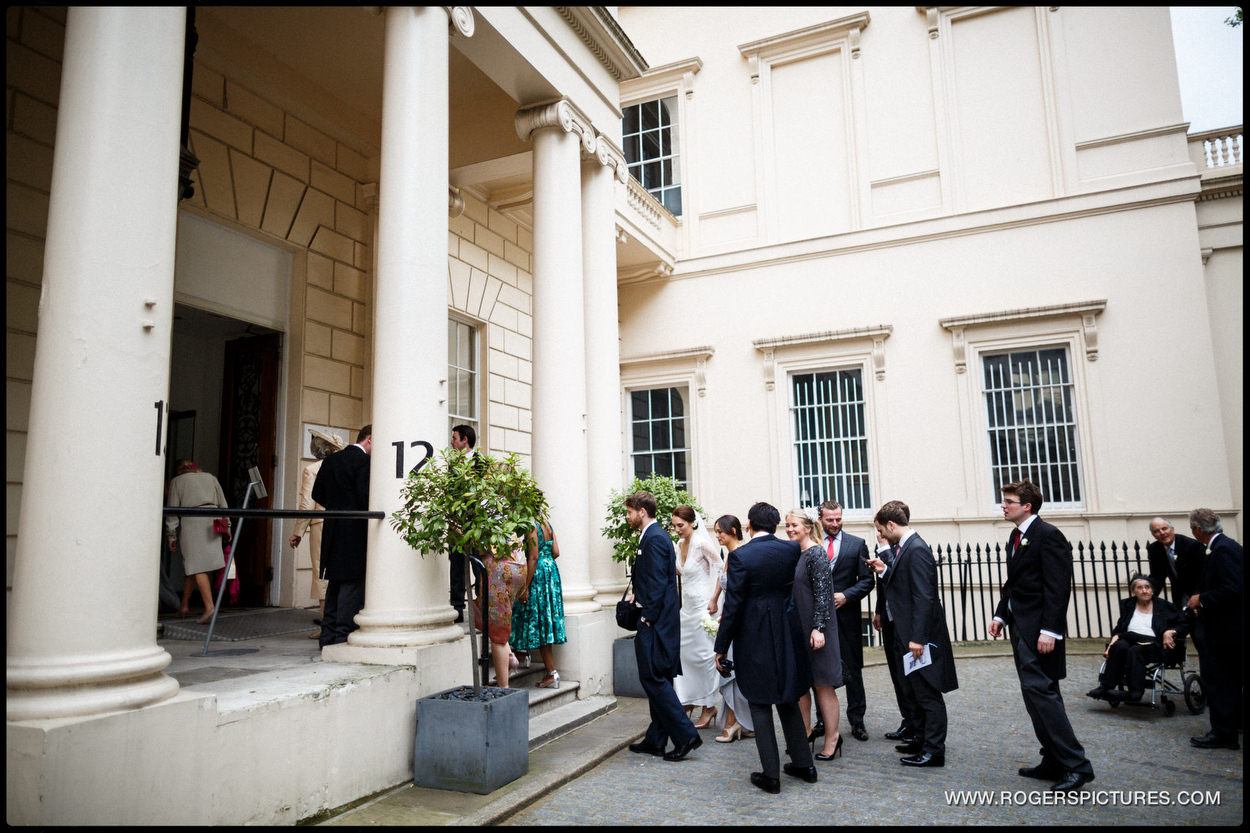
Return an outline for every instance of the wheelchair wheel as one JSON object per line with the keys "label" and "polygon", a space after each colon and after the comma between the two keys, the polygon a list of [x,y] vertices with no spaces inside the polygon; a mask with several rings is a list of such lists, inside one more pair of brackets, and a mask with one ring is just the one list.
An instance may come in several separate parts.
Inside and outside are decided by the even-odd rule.
{"label": "wheelchair wheel", "polygon": [[1190,712],[1196,715],[1202,713],[1205,707],[1206,701],[1205,691],[1201,679],[1197,673],[1189,672],[1184,679],[1184,696],[1186,704]]}
{"label": "wheelchair wheel", "polygon": [[1167,717],[1173,717],[1176,712],[1176,704],[1172,699],[1164,697],[1161,701],[1161,704],[1164,712]]}

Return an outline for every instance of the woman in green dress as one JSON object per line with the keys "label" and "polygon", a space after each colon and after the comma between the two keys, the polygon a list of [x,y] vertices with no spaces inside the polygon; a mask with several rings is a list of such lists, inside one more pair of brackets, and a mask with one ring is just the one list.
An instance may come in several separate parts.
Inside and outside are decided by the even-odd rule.
{"label": "woman in green dress", "polygon": [[514,606],[510,642],[515,650],[538,650],[542,658],[547,674],[536,686],[547,688],[559,688],[559,674],[555,667],[552,645],[566,642],[561,580],[555,560],[559,555],[559,547],[554,532],[548,523],[537,524],[527,537],[528,568],[526,585]]}

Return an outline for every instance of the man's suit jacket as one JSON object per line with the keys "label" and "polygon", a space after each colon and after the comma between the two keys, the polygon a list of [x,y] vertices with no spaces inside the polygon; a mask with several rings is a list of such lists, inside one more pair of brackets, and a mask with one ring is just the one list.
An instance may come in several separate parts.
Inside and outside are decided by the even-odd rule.
{"label": "man's suit jacket", "polygon": [[[1178,642],[1187,634],[1187,624],[1184,615],[1173,605],[1165,599],[1155,598],[1153,605],[1151,627],[1155,634],[1155,643],[1161,647],[1163,633],[1168,630],[1175,630]],[[1120,616],[1112,632],[1113,637],[1117,635],[1122,639],[1138,637],[1138,634],[1128,635],[1128,628],[1136,609],[1136,600],[1132,597],[1120,600]]]}
{"label": "man's suit jacket", "polygon": [[1225,648],[1234,646],[1240,651],[1243,635],[1243,547],[1223,533],[1209,544],[1202,577],[1197,591],[1200,595],[1199,619],[1203,622],[1203,638]]}
{"label": "man's suit jacket", "polygon": [[743,696],[752,704],[794,703],[811,687],[812,679],[804,635],[800,631],[792,600],[793,583],[800,555],[799,543],[767,534],[750,540],[732,552],[728,561],[722,613],[714,650],[719,654],[727,654],[732,643],[734,650],[736,679]]}
{"label": "man's suit jacket", "polygon": [[[843,532],[838,557],[832,568],[833,591],[846,595],[846,603],[836,611],[840,637],[853,638],[856,645],[862,645],[860,601],[873,589],[875,575],[864,559],[869,558],[865,539]],[[822,536],[822,543],[827,546],[827,541]]]}
{"label": "man's suit jacket", "polygon": [[1183,608],[1191,595],[1195,593],[1201,581],[1206,549],[1193,538],[1177,533],[1175,540],[1176,562],[1174,567],[1162,542],[1153,541],[1148,546],[1149,577],[1157,597],[1163,596],[1164,579],[1170,579],[1171,587],[1170,600],[1178,607]]}
{"label": "man's suit jacket", "polygon": [[897,645],[885,647],[900,653],[912,642],[930,646],[932,664],[912,673],[923,675],[935,687],[944,692],[954,691],[958,686],[952,646],[938,593],[937,568],[931,549],[917,534],[912,534],[903,543],[891,566],[882,576],[887,613],[892,619]]}
{"label": "man's suit jacket", "polygon": [[[370,456],[356,444],[326,457],[323,461],[312,491],[313,500],[330,510],[368,510]],[[329,580],[346,581],[359,581],[364,579],[366,570],[367,519],[327,519],[323,525],[322,538],[321,577]]]}
{"label": "man's suit jacket", "polygon": [[[1034,649],[1042,630],[1063,635],[1066,631],[1066,620],[1072,576],[1072,559],[1071,546],[1061,531],[1035,515],[1016,552],[1010,555],[1010,535],[1007,544],[1007,576],[995,614],[1015,630],[1016,635]],[[1054,681],[1066,677],[1065,639],[1056,639],[1054,650],[1048,654],[1038,654],[1038,660],[1044,672]]]}
{"label": "man's suit jacket", "polygon": [[672,540],[658,522],[649,525],[641,535],[632,571],[632,578],[635,602],[642,607],[641,617],[649,624],[639,626],[653,629],[654,639],[651,644],[651,668],[659,675],[670,679],[682,673],[680,658],[680,599],[677,592],[674,548]]}

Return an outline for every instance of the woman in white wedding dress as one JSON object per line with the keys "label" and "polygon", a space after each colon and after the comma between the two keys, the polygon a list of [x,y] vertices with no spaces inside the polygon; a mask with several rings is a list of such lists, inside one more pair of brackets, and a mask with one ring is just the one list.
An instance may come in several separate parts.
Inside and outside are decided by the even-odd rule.
{"label": "woman in white wedding dress", "polygon": [[690,506],[677,506],[672,516],[672,523],[679,537],[677,552],[677,573],[681,577],[682,605],[680,613],[681,637],[680,653],[682,673],[672,682],[679,701],[691,712],[696,705],[703,707],[695,728],[704,728],[712,724],[716,716],[716,702],[719,696],[720,676],[715,666],[714,638],[703,628],[702,621],[717,585],[721,567],[719,549],[714,542],[706,525]]}

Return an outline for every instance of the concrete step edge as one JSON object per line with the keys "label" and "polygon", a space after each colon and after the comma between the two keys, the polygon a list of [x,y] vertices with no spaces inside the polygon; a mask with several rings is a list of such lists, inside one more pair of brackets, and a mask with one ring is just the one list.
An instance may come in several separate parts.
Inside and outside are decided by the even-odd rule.
{"label": "concrete step edge", "polygon": [[529,750],[532,751],[616,709],[616,698],[608,696],[597,695],[581,700],[576,700],[536,716],[531,715],[529,726]]}

